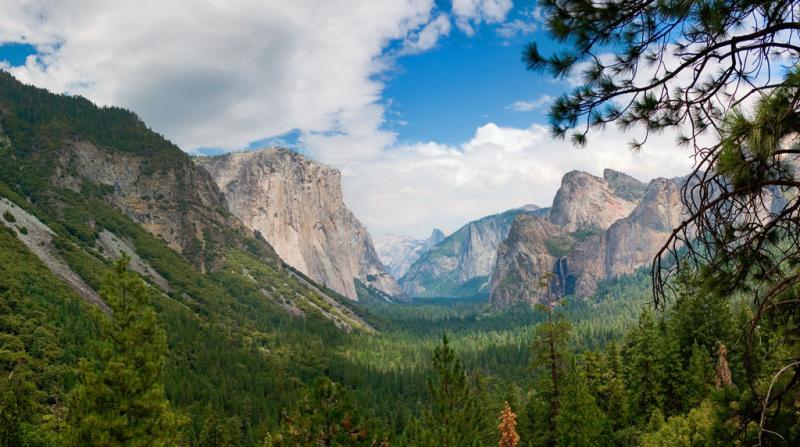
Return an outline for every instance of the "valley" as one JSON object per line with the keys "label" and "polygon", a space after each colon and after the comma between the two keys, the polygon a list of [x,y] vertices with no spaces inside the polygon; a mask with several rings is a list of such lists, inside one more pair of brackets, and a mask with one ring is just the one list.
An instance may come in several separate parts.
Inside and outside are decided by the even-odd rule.
{"label": "valley", "polygon": [[79,5],[35,1],[0,6],[0,398],[0,447],[595,447],[800,446],[800,13],[800,2],[542,1],[527,5],[509,0],[340,2],[91,2]]}

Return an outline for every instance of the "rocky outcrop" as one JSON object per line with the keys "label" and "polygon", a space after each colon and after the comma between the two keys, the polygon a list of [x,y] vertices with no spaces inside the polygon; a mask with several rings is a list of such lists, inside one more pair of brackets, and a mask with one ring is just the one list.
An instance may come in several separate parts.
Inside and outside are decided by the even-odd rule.
{"label": "rocky outcrop", "polygon": [[20,241],[25,244],[32,253],[37,256],[52,273],[66,284],[85,301],[100,308],[107,313],[111,313],[110,309],[97,292],[88,285],[69,265],[58,252],[53,243],[53,237],[57,234],[36,217],[32,215],[5,197],[0,197],[0,225],[8,226]]}
{"label": "rocky outcrop", "polygon": [[[496,307],[504,307],[520,301],[538,302],[546,290],[540,284],[542,277],[549,276],[548,290],[560,296],[569,295],[585,297],[595,293],[599,282],[631,273],[648,264],[681,220],[680,185],[673,180],[655,179],[648,184],[643,193],[639,193],[638,181],[623,174],[606,170],[603,180],[584,173],[571,172],[565,176],[562,187],[557,196],[559,207],[554,206],[550,220],[519,217],[514,221],[507,240],[499,248],[491,284],[490,300]],[[586,206],[586,200],[579,197],[581,193],[616,207],[611,211],[593,208],[595,217],[579,208],[575,202]],[[630,202],[615,195],[622,194],[629,198],[642,197],[629,213],[624,212]],[[603,228],[610,218],[624,214]]]}
{"label": "rocky outcrop", "polygon": [[561,186],[556,194],[550,214],[550,221],[568,232],[574,232],[580,230],[606,229],[617,220],[626,216],[632,211],[636,204],[617,195],[606,180],[581,171],[571,171],[562,178]]}
{"label": "rocky outcrop", "polygon": [[77,140],[64,144],[52,180],[56,186],[79,192],[87,181],[107,190],[105,196],[108,201],[149,232],[165,241],[170,247],[191,261],[202,270],[214,269],[222,262],[222,258],[206,250],[206,246],[221,244],[225,229],[240,228],[240,223],[229,215],[225,209],[224,198],[207,172],[194,165],[189,157],[175,149],[177,154],[167,160],[102,148],[83,140]]}
{"label": "rocky outcrop", "polygon": [[312,279],[352,299],[357,299],[355,280],[390,295],[398,295],[400,290],[393,278],[388,274],[378,257],[367,230],[344,204],[341,187],[341,173],[335,169],[283,148],[270,148],[262,150],[229,154],[222,156],[197,158],[196,163],[208,171],[224,195],[227,208],[248,227],[260,233],[272,246],[283,260]]}
{"label": "rocky outcrop", "polygon": [[603,178],[615,195],[626,200],[637,203],[644,197],[648,185],[642,182],[637,179],[622,172],[609,169],[604,169],[603,174]]}
{"label": "rocky outcrop", "polygon": [[374,242],[375,248],[378,255],[382,262],[386,267],[391,275],[396,278],[400,278],[406,273],[409,268],[420,256],[445,239],[444,233],[438,229],[434,229],[430,237],[424,240],[405,236],[389,234],[377,237]]}
{"label": "rocky outcrop", "polygon": [[414,262],[400,281],[405,293],[411,296],[428,297],[445,297],[468,296],[488,291],[489,277],[493,268],[498,247],[508,234],[512,222],[516,216],[524,214],[543,214],[547,212],[533,205],[528,205],[524,207],[485,217],[467,224],[446,238]]}
{"label": "rocky outcrop", "polygon": [[562,229],[554,225],[544,218],[527,215],[520,215],[514,220],[507,239],[498,247],[497,258],[490,286],[492,304],[497,307],[505,307],[519,301],[534,301],[545,292],[541,283],[544,276],[553,270],[560,257],[548,247],[554,238],[565,237]]}
{"label": "rocky outcrop", "polygon": [[680,199],[679,185],[667,179],[656,179],[651,181],[644,196],[639,204],[629,216],[614,223],[608,230],[577,245],[567,258],[571,272],[576,278],[573,293],[578,296],[588,296],[595,292],[598,282],[629,274],[642,267],[650,264],[654,256],[667,240],[671,232],[682,220],[682,205]]}

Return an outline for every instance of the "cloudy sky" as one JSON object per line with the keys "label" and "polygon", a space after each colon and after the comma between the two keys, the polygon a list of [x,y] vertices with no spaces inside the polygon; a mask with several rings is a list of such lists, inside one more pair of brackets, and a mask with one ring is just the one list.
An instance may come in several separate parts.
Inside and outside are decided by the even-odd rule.
{"label": "cloudy sky", "polygon": [[98,0],[3,0],[0,4],[0,66],[26,82],[60,92],[82,95],[98,103],[124,106],[138,113],[149,125],[192,154],[248,149],[270,144],[284,144],[342,170],[346,203],[374,234],[393,233],[425,237],[434,226],[451,232],[469,220],[525,204],[550,205],[563,173],[576,168],[599,174],[608,166],[645,179],[685,174],[692,165],[687,151],[675,147],[673,135],[663,135],[651,140],[641,154],[631,154],[626,147],[632,136],[613,130],[591,136],[587,148],[577,149],[550,137],[545,126],[547,108],[554,97],[569,89],[570,83],[527,72],[519,59],[523,44],[534,39],[549,45],[534,1],[490,0],[206,0],[141,0],[134,2]]}

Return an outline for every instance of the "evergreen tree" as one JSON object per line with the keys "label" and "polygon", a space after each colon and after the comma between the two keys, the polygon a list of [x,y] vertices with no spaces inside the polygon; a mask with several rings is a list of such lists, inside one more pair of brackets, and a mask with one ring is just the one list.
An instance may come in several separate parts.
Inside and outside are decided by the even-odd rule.
{"label": "evergreen tree", "polygon": [[179,443],[177,431],[178,419],[172,412],[163,390],[162,375],[167,349],[165,332],[158,326],[155,313],[149,304],[147,286],[140,278],[126,269],[128,259],[124,258],[117,262],[101,290],[102,296],[112,311],[111,315],[101,317],[103,339],[97,345],[96,359],[81,361],[81,382],[71,394],[68,420],[70,424],[68,444],[78,446],[172,446]]}
{"label": "evergreen tree", "polygon": [[597,405],[594,398],[589,391],[584,378],[573,368],[564,378],[563,385],[563,404],[557,418],[557,445],[567,447],[596,446],[609,445],[612,441],[611,427],[606,417]]}
{"label": "evergreen tree", "polygon": [[568,345],[571,327],[568,321],[557,309],[558,304],[554,299],[548,285],[550,277],[546,275],[540,284],[546,291],[544,303],[537,305],[538,309],[545,314],[545,321],[537,325],[532,350],[533,369],[534,375],[533,394],[529,401],[527,411],[528,423],[527,434],[530,438],[530,445],[553,446],[557,444],[558,429],[557,425],[563,398],[562,382],[567,369],[569,358]]}
{"label": "evergreen tree", "polygon": [[685,401],[687,410],[695,407],[708,397],[713,382],[714,370],[709,356],[704,349],[695,343],[692,348],[692,352],[687,369],[685,380]]}
{"label": "evergreen tree", "polygon": [[655,356],[659,362],[658,369],[662,375],[662,401],[661,408],[665,414],[671,415],[680,413],[684,408],[684,379],[683,360],[680,351],[680,345],[675,330],[670,330],[666,321],[662,318],[658,326],[657,349]]}
{"label": "evergreen tree", "polygon": [[484,411],[481,407],[481,403],[476,397],[477,391],[471,386],[462,364],[449,344],[449,341],[445,334],[442,338],[442,344],[435,348],[432,360],[434,376],[428,380],[428,388],[430,403],[424,411],[419,429],[415,436],[415,445],[426,447],[440,446],[444,447],[477,446],[484,445],[485,430]]}
{"label": "evergreen tree", "polygon": [[622,354],[618,343],[612,341],[607,345],[603,361],[603,367],[604,373],[599,391],[600,397],[598,403],[603,411],[607,415],[614,430],[617,430],[627,423],[627,414],[628,409],[626,385],[624,379],[624,371]]}
{"label": "evergreen tree", "polygon": [[656,408],[660,408],[664,401],[664,391],[663,384],[665,375],[659,357],[659,343],[660,333],[652,310],[646,309],[642,314],[638,324],[628,335],[628,344],[627,355],[628,361],[627,376],[630,389],[629,411],[632,417],[640,422],[644,422]]}
{"label": "evergreen tree", "polygon": [[715,350],[719,343],[730,343],[733,337],[734,329],[734,321],[730,303],[726,300],[714,294],[697,293],[682,293],[676,301],[670,312],[673,325],[680,344],[683,360],[688,361],[692,353],[693,347],[696,344],[710,355]]}
{"label": "evergreen tree", "polygon": [[198,444],[202,447],[237,447],[242,445],[241,426],[241,422],[238,417],[224,418],[217,409],[213,405],[209,403],[206,408],[202,431],[199,436]]}
{"label": "evergreen tree", "polygon": [[[0,447],[16,447],[29,445],[30,433],[38,405],[37,398],[40,393],[35,384],[31,379],[29,370],[25,363],[27,356],[22,351],[17,359],[16,365],[7,376],[3,374],[0,378]],[[9,352],[0,351],[0,357]]]}
{"label": "evergreen tree", "polygon": [[264,442],[265,447],[293,446],[381,446],[388,445],[383,437],[372,433],[363,422],[354,405],[351,394],[341,385],[332,381],[325,376],[315,380],[314,386],[307,390],[296,406],[285,417],[278,431],[269,434]]}

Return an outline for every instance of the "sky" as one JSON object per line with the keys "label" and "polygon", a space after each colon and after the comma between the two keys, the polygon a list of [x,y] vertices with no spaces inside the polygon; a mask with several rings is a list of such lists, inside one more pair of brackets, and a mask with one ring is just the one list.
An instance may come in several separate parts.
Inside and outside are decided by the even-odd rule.
{"label": "sky", "polygon": [[536,1],[488,0],[266,0],[141,0],[136,2],[23,0],[0,1],[0,66],[22,81],[58,92],[85,96],[98,104],[123,106],[134,111],[149,125],[192,155],[252,149],[269,145],[283,145],[342,170],[345,201],[374,236],[389,233],[425,238],[435,226],[449,233],[473,219],[531,203],[549,207],[563,174],[576,168],[600,175],[604,167],[622,170],[643,180],[684,175],[692,167],[690,153],[676,146],[674,135],[664,134],[650,139],[641,154],[630,153],[627,143],[637,135],[612,128],[592,134],[585,149],[550,136],[546,116],[552,99],[574,87],[572,79],[554,80],[547,75],[528,72],[520,61],[523,45],[533,40],[552,50]]}

